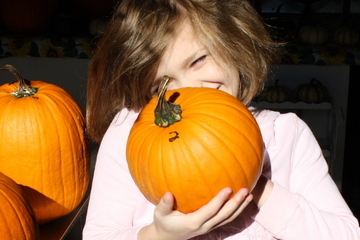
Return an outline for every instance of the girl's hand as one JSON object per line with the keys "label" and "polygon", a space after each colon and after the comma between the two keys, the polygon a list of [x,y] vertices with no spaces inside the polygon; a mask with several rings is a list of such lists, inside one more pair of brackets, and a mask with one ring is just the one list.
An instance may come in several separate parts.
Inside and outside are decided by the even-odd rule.
{"label": "girl's hand", "polygon": [[236,218],[252,200],[253,197],[247,189],[241,189],[231,198],[227,200],[232,193],[231,188],[224,188],[207,204],[198,210],[192,213],[184,214],[178,211],[173,211],[174,201],[174,196],[170,193],[166,193],[160,201],[160,202],[155,209],[154,218],[154,222],[140,230],[138,237],[138,239],[146,239],[169,240],[167,239],[178,240],[184,240],[207,233],[213,229],[230,222]]}

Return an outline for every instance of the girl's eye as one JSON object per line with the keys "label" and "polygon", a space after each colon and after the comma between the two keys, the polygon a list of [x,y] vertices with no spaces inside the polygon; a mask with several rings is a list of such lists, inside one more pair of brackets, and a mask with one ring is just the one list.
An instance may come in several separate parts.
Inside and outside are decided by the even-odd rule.
{"label": "girl's eye", "polygon": [[204,87],[216,89],[220,89],[220,88],[222,85],[222,83],[216,82],[203,82],[202,85],[202,87]]}
{"label": "girl's eye", "polygon": [[208,55],[204,55],[200,57],[191,63],[191,66],[193,66],[198,63],[205,60],[207,56]]}

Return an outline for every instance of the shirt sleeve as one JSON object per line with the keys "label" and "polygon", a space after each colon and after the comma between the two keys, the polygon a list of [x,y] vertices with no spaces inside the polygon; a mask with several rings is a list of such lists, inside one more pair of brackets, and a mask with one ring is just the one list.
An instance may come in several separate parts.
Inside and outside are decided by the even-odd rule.
{"label": "shirt sleeve", "polygon": [[111,239],[128,240],[137,239],[137,233],[146,223],[141,222],[142,218],[138,219],[137,215],[141,214],[142,216],[148,211],[150,215],[154,211],[148,208],[149,203],[138,190],[128,170],[126,159],[126,146],[127,140],[131,127],[137,116],[137,114],[124,110],[117,115],[107,131],[100,145],[97,157],[86,220],[83,232],[83,239],[94,239],[98,240],[103,239],[109,240]]}
{"label": "shirt sleeve", "polygon": [[301,240],[306,239],[317,239],[335,240],[342,239],[353,240],[360,239],[360,231],[357,219],[353,215],[341,195],[337,187],[328,172],[328,167],[317,141],[308,126],[294,114],[280,114],[273,122],[271,134],[265,134],[270,131],[263,130],[266,140],[264,141],[268,143],[269,157],[278,159],[271,163],[272,179],[275,185],[273,190],[267,201],[256,216],[255,220],[274,235],[274,237],[281,239]]}

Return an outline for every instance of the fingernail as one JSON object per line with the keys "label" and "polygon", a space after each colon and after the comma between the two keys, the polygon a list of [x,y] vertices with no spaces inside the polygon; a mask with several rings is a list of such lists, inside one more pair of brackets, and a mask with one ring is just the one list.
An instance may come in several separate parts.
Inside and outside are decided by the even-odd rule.
{"label": "fingernail", "polygon": [[247,197],[246,196],[246,201],[251,202],[253,199],[253,195],[249,193]]}
{"label": "fingernail", "polygon": [[239,200],[245,200],[247,196],[248,195],[249,195],[248,191],[240,190],[235,194],[234,198],[235,197]]}

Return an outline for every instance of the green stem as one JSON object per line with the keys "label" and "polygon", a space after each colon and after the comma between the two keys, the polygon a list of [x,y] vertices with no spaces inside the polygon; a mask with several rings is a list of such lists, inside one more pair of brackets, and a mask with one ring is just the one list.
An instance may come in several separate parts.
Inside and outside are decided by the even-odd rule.
{"label": "green stem", "polygon": [[15,97],[19,98],[31,96],[36,94],[38,90],[38,88],[32,87],[26,84],[26,82],[23,77],[19,74],[15,67],[14,67],[11,65],[8,64],[0,67],[0,71],[5,70],[7,70],[11,72],[17,79],[19,83],[19,86],[18,88],[15,92],[9,93]]}
{"label": "green stem", "polygon": [[167,87],[171,80],[168,76],[165,75],[159,86],[158,95],[158,100],[157,105],[155,109],[155,124],[160,127],[167,127],[181,120],[181,115],[182,111],[180,105],[167,101],[166,102],[165,96],[166,90],[167,92]]}

